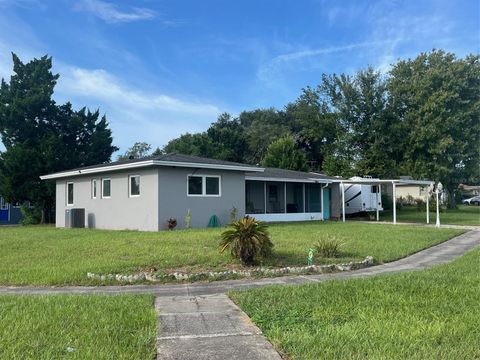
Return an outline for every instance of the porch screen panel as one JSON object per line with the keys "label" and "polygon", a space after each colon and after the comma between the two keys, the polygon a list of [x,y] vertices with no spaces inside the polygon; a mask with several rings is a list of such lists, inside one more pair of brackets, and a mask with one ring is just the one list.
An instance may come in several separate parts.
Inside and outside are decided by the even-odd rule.
{"label": "porch screen panel", "polygon": [[321,212],[321,200],[322,202],[321,193],[321,184],[305,184],[306,209],[306,212]]}
{"label": "porch screen panel", "polygon": [[254,181],[246,180],[246,214],[265,214],[265,204],[264,185],[264,181]]}
{"label": "porch screen panel", "polygon": [[267,199],[267,213],[285,213],[285,183],[281,182],[267,182],[267,189],[266,193]]}
{"label": "porch screen panel", "polygon": [[286,188],[287,192],[287,205],[286,203],[287,209],[287,213],[303,213],[303,183],[288,183]]}

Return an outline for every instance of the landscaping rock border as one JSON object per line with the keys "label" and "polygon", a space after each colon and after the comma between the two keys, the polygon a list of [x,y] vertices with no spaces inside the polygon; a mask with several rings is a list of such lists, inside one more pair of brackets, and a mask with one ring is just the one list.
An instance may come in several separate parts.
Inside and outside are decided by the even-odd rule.
{"label": "landscaping rock border", "polygon": [[114,280],[121,282],[125,282],[132,283],[142,281],[157,282],[167,280],[199,280],[220,279],[230,277],[243,277],[260,276],[264,275],[269,276],[281,276],[287,274],[307,274],[320,273],[332,271],[348,271],[368,267],[374,265],[374,260],[372,256],[367,256],[363,261],[338,264],[301,266],[276,268],[272,268],[258,267],[246,270],[232,270],[220,272],[212,272],[186,273],[176,272],[168,274],[144,272],[130,275],[116,274],[98,274],[87,272],[87,278],[92,279],[96,279],[101,281]]}

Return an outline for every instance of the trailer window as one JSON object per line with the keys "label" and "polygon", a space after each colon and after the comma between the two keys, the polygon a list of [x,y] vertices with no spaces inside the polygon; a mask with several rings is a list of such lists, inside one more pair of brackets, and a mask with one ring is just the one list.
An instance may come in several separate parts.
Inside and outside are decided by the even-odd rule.
{"label": "trailer window", "polygon": [[371,185],[371,193],[378,193],[378,187],[377,185],[373,185],[372,187]]}

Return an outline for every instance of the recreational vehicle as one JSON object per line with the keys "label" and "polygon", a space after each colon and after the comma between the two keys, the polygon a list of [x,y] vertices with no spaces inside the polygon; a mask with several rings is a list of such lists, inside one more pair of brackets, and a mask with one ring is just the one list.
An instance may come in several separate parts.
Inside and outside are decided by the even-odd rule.
{"label": "recreational vehicle", "polygon": [[[381,188],[379,185],[359,184],[350,184],[345,186],[345,214],[351,214],[370,211],[383,210],[381,196]],[[366,178],[356,177],[352,177],[351,180],[361,180]],[[375,181],[379,179],[371,179]]]}

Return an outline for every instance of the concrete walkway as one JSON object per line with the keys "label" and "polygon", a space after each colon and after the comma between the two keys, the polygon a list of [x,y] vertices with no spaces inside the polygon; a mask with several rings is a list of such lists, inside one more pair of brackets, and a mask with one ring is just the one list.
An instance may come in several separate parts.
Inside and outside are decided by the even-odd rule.
{"label": "concrete walkway", "polygon": [[224,293],[228,291],[252,288],[275,284],[280,285],[297,284],[335,279],[354,278],[398,272],[420,270],[439,264],[451,261],[467,252],[480,244],[480,231],[474,230],[466,233],[397,261],[354,271],[326,274],[295,276],[288,276],[273,278],[266,278],[255,280],[248,279],[238,280],[220,281],[208,283],[195,283],[168,285],[135,285],[90,287],[86,286],[48,287],[34,287],[30,286],[16,287],[0,286],[0,294],[20,294],[27,295],[50,294],[150,294],[157,296],[198,296]]}
{"label": "concrete walkway", "polygon": [[248,316],[244,313],[224,294],[203,296],[157,297],[155,305],[158,315],[157,359],[209,360],[218,359],[281,360],[281,358],[270,343],[261,335],[261,331],[251,322]]}

